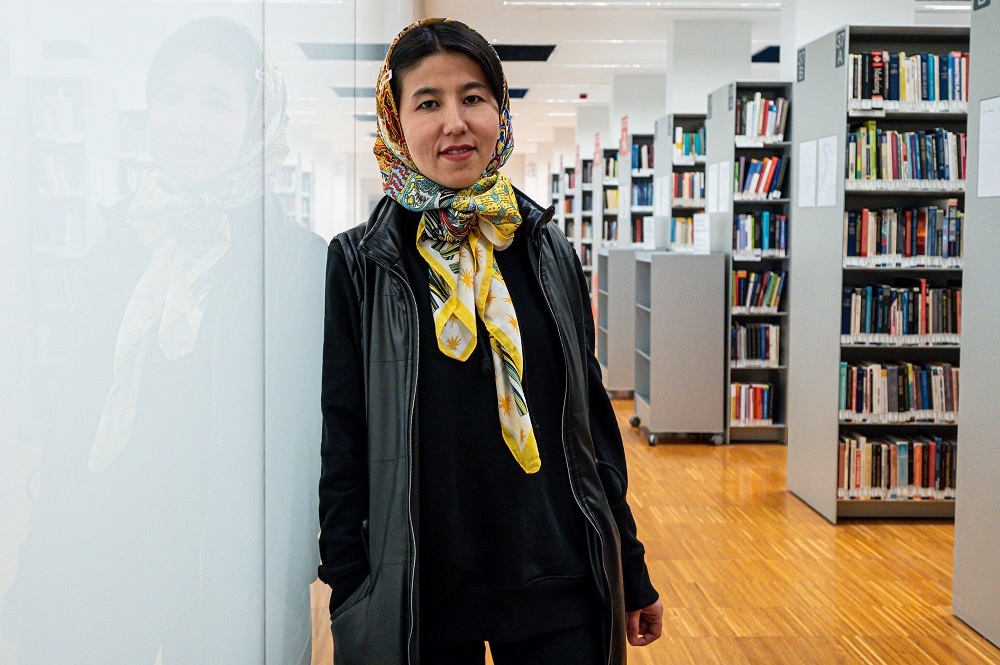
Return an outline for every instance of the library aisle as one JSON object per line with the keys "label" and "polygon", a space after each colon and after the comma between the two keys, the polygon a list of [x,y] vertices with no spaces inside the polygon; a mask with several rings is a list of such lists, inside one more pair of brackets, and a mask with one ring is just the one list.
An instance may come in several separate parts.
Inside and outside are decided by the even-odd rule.
{"label": "library aisle", "polygon": [[[785,490],[786,447],[767,443],[717,447],[694,444],[651,446],[627,422],[632,413],[632,401],[618,399],[614,405],[625,441],[630,473],[629,500],[647,550],[646,559],[665,608],[663,637],[645,649],[629,648],[629,665],[772,665],[837,663],[893,665],[1000,664],[1000,651],[951,614],[953,524],[944,522],[846,521],[835,527]],[[314,587],[314,665],[332,662],[325,588]]]}

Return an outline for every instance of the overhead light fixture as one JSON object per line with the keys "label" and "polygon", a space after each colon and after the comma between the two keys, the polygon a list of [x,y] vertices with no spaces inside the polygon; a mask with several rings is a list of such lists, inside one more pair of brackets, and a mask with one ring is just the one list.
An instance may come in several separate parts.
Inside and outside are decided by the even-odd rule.
{"label": "overhead light fixture", "polygon": [[558,8],[629,9],[668,9],[691,10],[731,10],[767,11],[780,10],[783,2],[777,1],[754,2],[750,1],[739,2],[729,1],[714,2],[703,0],[625,0],[618,2],[603,0],[594,1],[580,0],[504,0],[503,5],[507,7]]}

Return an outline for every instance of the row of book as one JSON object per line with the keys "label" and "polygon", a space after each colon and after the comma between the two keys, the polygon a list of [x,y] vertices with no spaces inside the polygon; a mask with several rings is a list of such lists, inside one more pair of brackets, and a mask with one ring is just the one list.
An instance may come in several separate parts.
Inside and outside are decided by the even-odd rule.
{"label": "row of book", "polygon": [[929,267],[962,268],[964,213],[958,209],[958,199],[948,199],[946,208],[931,206],[916,208],[887,208],[879,210],[867,209],[844,211],[843,265],[850,267]]}
{"label": "row of book", "polygon": [[633,143],[631,147],[631,159],[632,169],[642,169],[646,170],[654,168],[654,146],[650,143]]}
{"label": "row of book", "polygon": [[568,193],[576,189],[576,176],[575,169],[570,169],[565,172],[567,188]]}
{"label": "row of book", "polygon": [[705,127],[699,128],[697,132],[685,133],[682,127],[677,126],[674,130],[674,158],[689,156],[706,156]]}
{"label": "row of book", "polygon": [[581,179],[583,184],[593,184],[593,162],[590,160],[586,161],[583,161],[581,165],[582,175],[581,173],[582,178]]}
{"label": "row of book", "polygon": [[632,220],[632,243],[644,243],[644,229],[645,219],[640,216],[634,216]]}
{"label": "row of book", "polygon": [[653,193],[654,195],[653,183],[648,181],[640,181],[632,183],[632,206],[649,206],[653,205]]}
{"label": "row of book", "polygon": [[580,250],[581,263],[584,268],[592,268],[592,263],[593,251],[592,246],[588,244],[580,245]]}
{"label": "row of book", "polygon": [[734,162],[734,192],[744,196],[755,196],[772,198],[780,196],[787,167],[787,158],[773,156],[760,159],[753,158],[749,159],[745,156],[740,156],[738,161]]}
{"label": "row of book", "polygon": [[617,210],[619,205],[619,190],[616,188],[607,188],[603,190],[604,197],[604,210]]}
{"label": "row of book", "polygon": [[757,272],[744,270],[733,270],[731,288],[731,306],[733,313],[778,313],[781,302],[781,298],[788,272],[784,270],[778,271]]}
{"label": "row of book", "polygon": [[29,95],[29,119],[33,136],[50,138],[55,137],[65,137],[82,131],[82,119],[77,109],[81,107],[81,99],[68,90],[60,87],[48,92]]}
{"label": "row of book", "polygon": [[956,51],[940,54],[923,52],[908,56],[905,52],[874,50],[868,53],[852,54],[848,88],[852,99],[873,101],[872,108],[882,108],[885,101],[919,102],[924,101],[968,101],[969,67],[969,53]]}
{"label": "row of book", "polygon": [[849,363],[843,360],[840,364],[840,401],[839,422],[860,423],[893,424],[920,422],[937,423],[956,423],[959,399],[960,369],[950,363],[937,361],[921,365],[903,361]]}
{"label": "row of book", "polygon": [[566,219],[565,222],[564,234],[570,239],[573,239],[575,236],[575,221],[571,219]]}
{"label": "row of book", "polygon": [[950,500],[956,497],[957,439],[932,434],[869,436],[855,432],[846,432],[840,435],[838,445],[838,500]]}
{"label": "row of book", "polygon": [[32,222],[32,244],[36,250],[77,253],[84,251],[88,245],[86,223],[81,210],[74,209],[64,210],[57,208],[48,210],[38,211]]}
{"label": "row of book", "polygon": [[760,257],[787,257],[788,231],[788,219],[786,215],[764,211],[756,214],[739,214],[734,217],[733,230],[733,252],[734,258]]}
{"label": "row of book", "polygon": [[898,281],[913,283],[908,286],[875,285],[842,287],[842,310],[841,335],[843,344],[869,344],[895,346],[918,345],[955,345],[960,343],[962,295],[961,287],[930,287],[926,279],[907,279]]}
{"label": "row of book", "polygon": [[35,189],[37,194],[49,196],[79,196],[83,194],[84,163],[81,155],[72,154],[46,153],[38,153],[37,169]]}
{"label": "row of book", "polygon": [[694,221],[693,217],[672,217],[670,223],[670,243],[671,247],[684,247],[693,246],[694,242]]}
{"label": "row of book", "polygon": [[618,223],[617,219],[612,218],[603,220],[602,229],[602,239],[607,242],[617,241],[618,237]]}
{"label": "row of book", "polygon": [[966,177],[967,151],[967,135],[963,132],[956,133],[940,128],[910,132],[878,129],[876,122],[872,120],[852,129],[848,135],[846,163],[846,178],[850,180],[933,180],[964,181]]}
{"label": "row of book", "polygon": [[749,383],[733,382],[730,386],[730,426],[740,427],[769,426],[774,422],[775,387],[769,383]]}
{"label": "row of book", "polygon": [[593,212],[593,191],[583,191],[581,197],[581,212]]}
{"label": "row of book", "polygon": [[605,179],[616,179],[618,176],[618,170],[619,166],[617,157],[611,156],[603,158],[602,173],[602,177]]}
{"label": "row of book", "polygon": [[573,209],[573,202],[572,198],[568,197],[563,199],[564,210],[565,214],[572,214],[573,212],[572,207]]}
{"label": "row of book", "polygon": [[789,101],[782,97],[771,99],[764,97],[761,92],[756,92],[752,97],[742,96],[735,100],[735,132],[737,136],[756,137],[771,139],[779,141],[783,139],[790,105]]}
{"label": "row of book", "polygon": [[672,180],[672,197],[675,199],[705,199],[705,194],[706,178],[704,172],[674,172]]}
{"label": "row of book", "polygon": [[732,367],[739,368],[774,368],[780,366],[780,326],[776,324],[744,324],[734,321],[731,328],[730,343],[730,362]]}

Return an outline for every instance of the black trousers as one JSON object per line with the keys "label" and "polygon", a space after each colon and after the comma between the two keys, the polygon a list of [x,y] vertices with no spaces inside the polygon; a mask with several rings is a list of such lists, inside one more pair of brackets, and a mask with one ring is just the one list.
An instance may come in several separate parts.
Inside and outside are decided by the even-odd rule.
{"label": "black trousers", "polygon": [[[490,651],[495,665],[602,665],[604,649],[601,638],[601,628],[595,621],[582,626],[543,634],[515,642],[490,642]],[[485,661],[485,642],[463,642],[455,643],[421,645],[421,665],[483,665]]]}

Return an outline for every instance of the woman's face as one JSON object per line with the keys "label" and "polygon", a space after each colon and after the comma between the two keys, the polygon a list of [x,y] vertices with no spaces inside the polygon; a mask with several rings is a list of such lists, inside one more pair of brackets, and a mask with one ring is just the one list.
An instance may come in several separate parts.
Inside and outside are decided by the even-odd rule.
{"label": "woman's face", "polygon": [[148,131],[154,159],[169,178],[183,187],[196,187],[206,185],[227,173],[233,166],[242,145],[249,116],[249,104],[241,77],[230,66],[214,55],[196,52],[185,55],[178,59],[150,101]]}
{"label": "woman's face", "polygon": [[479,179],[493,156],[499,135],[499,106],[480,66],[466,55],[450,52],[441,52],[428,56],[403,74],[399,103],[400,123],[413,162],[424,176],[447,188],[457,190],[468,187]]}

